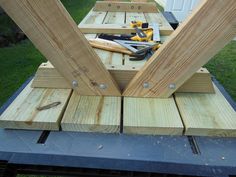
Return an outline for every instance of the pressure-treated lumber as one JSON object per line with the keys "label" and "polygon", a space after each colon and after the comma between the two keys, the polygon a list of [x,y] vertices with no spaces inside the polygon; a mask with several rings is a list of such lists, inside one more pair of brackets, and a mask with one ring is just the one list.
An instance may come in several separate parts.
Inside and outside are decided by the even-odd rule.
{"label": "pressure-treated lumber", "polygon": [[113,2],[101,1],[97,1],[94,7],[94,11],[102,11],[119,12],[142,12],[157,13],[159,12],[157,8],[155,3],[137,2],[131,2],[133,3],[127,2]]}
{"label": "pressure-treated lumber", "polygon": [[[85,34],[90,33],[94,34],[98,33],[113,34],[128,34],[137,32],[135,30],[135,29],[130,27],[130,24],[105,24],[101,25],[91,24],[85,24],[83,25],[79,25],[79,29]],[[164,36],[168,36],[172,34],[174,30],[169,25],[167,26],[160,26],[160,34]]]}
{"label": "pressure-treated lumber", "polygon": [[[61,120],[63,113],[71,94],[71,89],[33,89],[30,87],[31,83],[29,83],[26,87],[8,108],[0,117],[0,128],[16,129],[47,130],[59,130]],[[43,110],[39,110],[36,108],[47,106],[54,103],[59,103],[53,107]]]}
{"label": "pressure-treated lumber", "polygon": [[151,98],[138,98],[124,97],[123,130],[124,133],[133,134],[138,134],[159,135],[182,135],[184,128],[173,97],[165,99]]}
{"label": "pressure-treated lumber", "polygon": [[[93,24],[100,25],[104,23],[107,23],[121,21],[121,23],[124,23],[124,19],[125,13],[123,12],[97,12],[92,9],[82,21],[79,25],[89,25]],[[106,51],[98,49],[93,50],[97,53],[100,59],[104,64],[109,65],[121,65],[122,63],[122,54]],[[85,34],[85,37],[88,39],[95,39],[97,36],[97,34]],[[123,22],[122,20],[123,18]],[[118,20],[119,18],[119,21]]]}
{"label": "pressure-treated lumber", "polygon": [[[81,95],[120,95],[120,92],[116,84],[94,51],[76,25],[73,20],[63,6],[60,1],[54,0],[29,0],[0,0],[0,5],[19,26],[34,44],[57,69],[63,77],[65,77],[69,84],[73,83],[75,91]],[[106,89],[101,89],[100,85],[105,85]]]}
{"label": "pressure-treated lumber", "polygon": [[170,35],[174,31],[170,24],[168,22],[165,18],[162,13],[144,13],[145,18],[146,20],[149,24],[156,23],[158,24],[160,29],[160,33],[162,36],[166,36]]}
{"label": "pressure-treated lumber", "polygon": [[215,91],[212,82],[211,75],[207,69],[206,68],[202,68],[199,70],[189,79],[180,87],[178,89],[176,92],[181,93],[179,92],[203,93],[215,93]]}
{"label": "pressure-treated lumber", "polygon": [[[153,56],[132,80],[126,89],[123,94],[124,96],[149,97],[168,97],[172,94],[184,83],[202,66],[208,61],[236,35],[236,0],[207,0],[202,3],[190,17],[172,34],[170,38]],[[143,87],[145,85],[149,87]]]}
{"label": "pressure-treated lumber", "polygon": [[[45,63],[41,64],[37,71],[34,79],[32,85],[32,87],[39,88],[71,88],[71,87],[65,80],[55,69],[50,63]],[[211,80],[211,76],[208,70],[204,68],[199,69],[194,75],[179,88],[176,92],[186,92],[207,93],[214,93],[214,90],[213,85]],[[106,66],[108,70],[116,81],[121,89],[124,89],[141,68],[142,67],[136,67],[121,65],[106,65]]]}
{"label": "pressure-treated lumber", "polygon": [[[101,25],[103,22],[107,14],[107,12],[97,12],[93,11],[93,9],[90,10],[90,11],[80,23],[79,26],[82,25],[90,25],[92,24],[97,25]],[[96,38],[97,34],[92,34],[88,33],[90,34],[85,34],[85,37],[88,39],[92,39]]]}
{"label": "pressure-treated lumber", "polygon": [[185,135],[208,136],[215,136],[232,137],[236,137],[236,113],[234,110],[216,86],[215,89],[217,94],[198,94],[176,93],[175,96],[176,102],[178,107],[185,126]]}
{"label": "pressure-treated lumber", "polygon": [[[114,133],[119,133],[120,129],[121,97],[104,97],[94,96],[90,97],[84,96],[78,96],[77,94],[73,93],[67,108],[64,115],[63,120],[61,124],[63,131],[72,131],[91,132]],[[90,12],[79,25],[90,24],[99,24],[115,22],[119,22],[124,23],[125,13],[121,12],[107,12],[104,17],[104,12],[96,12],[92,10]],[[95,51],[106,66],[109,65],[109,66],[122,65],[122,54],[111,52],[106,51],[98,49],[95,49]],[[59,81],[54,73],[49,71],[52,77],[52,82],[56,82],[59,86],[64,81]],[[86,34],[86,38],[91,39],[95,39],[97,35],[95,34]],[[48,65],[52,67],[51,63],[47,63],[45,67]],[[45,75],[48,72],[44,72]]]}
{"label": "pressure-treated lumber", "polygon": [[[98,55],[102,61],[105,65],[122,65],[123,61],[123,55],[119,53],[105,51],[103,50],[95,50]],[[120,23],[124,23],[125,16],[125,12],[107,12],[107,13],[103,21],[99,22],[102,24]],[[90,35],[92,35],[91,33]],[[87,34],[86,35],[87,37]]]}
{"label": "pressure-treated lumber", "polygon": [[120,129],[120,125],[121,103],[121,97],[117,97],[89,96],[78,96],[77,94],[73,93],[66,110],[61,123],[62,129],[64,131],[70,131],[91,132],[114,133],[119,133]]}

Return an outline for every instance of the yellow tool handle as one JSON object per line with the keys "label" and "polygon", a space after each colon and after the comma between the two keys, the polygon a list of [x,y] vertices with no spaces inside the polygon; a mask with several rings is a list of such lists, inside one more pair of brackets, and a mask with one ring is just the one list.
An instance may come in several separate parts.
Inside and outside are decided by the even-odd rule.
{"label": "yellow tool handle", "polygon": [[146,36],[145,38],[142,38],[137,35],[131,38],[131,40],[135,41],[144,42],[150,42],[152,38],[153,34],[153,30],[152,29],[148,29],[143,32],[147,35]]}

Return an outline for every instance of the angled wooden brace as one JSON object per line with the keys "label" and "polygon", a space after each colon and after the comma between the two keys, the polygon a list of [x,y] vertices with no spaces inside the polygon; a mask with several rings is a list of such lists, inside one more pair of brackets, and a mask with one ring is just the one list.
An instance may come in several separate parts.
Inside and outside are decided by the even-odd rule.
{"label": "angled wooden brace", "polygon": [[137,74],[129,84],[123,94],[125,96],[150,97],[168,97],[172,94],[196,72],[199,68],[205,64],[221,49],[236,36],[236,0],[204,0],[202,4],[196,10],[172,35],[169,41],[164,44]]}
{"label": "angled wooden brace", "polygon": [[120,92],[116,84],[103,64],[93,50],[69,14],[65,9],[60,1],[56,0],[0,0],[0,5],[24,32],[45,57],[51,62],[61,75],[65,77],[69,84],[71,84],[78,94],[83,95],[108,95],[119,96]]}

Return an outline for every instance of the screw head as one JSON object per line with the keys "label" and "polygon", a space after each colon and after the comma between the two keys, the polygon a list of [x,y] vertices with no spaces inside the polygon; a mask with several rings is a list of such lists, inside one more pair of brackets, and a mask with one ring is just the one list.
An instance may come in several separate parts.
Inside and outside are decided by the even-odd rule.
{"label": "screw head", "polygon": [[143,88],[148,89],[150,86],[151,85],[147,82],[146,81],[143,85]]}
{"label": "screw head", "polygon": [[76,81],[72,81],[72,86],[74,87],[78,87],[78,82]]}
{"label": "screw head", "polygon": [[175,89],[176,88],[176,84],[172,83],[169,85],[169,89]]}
{"label": "screw head", "polygon": [[99,84],[99,88],[103,90],[107,89],[107,85],[105,84]]}

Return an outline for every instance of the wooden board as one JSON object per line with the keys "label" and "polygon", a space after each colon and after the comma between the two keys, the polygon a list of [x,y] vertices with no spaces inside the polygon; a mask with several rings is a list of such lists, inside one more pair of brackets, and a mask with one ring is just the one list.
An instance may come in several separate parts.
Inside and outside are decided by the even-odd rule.
{"label": "wooden board", "polygon": [[206,136],[215,136],[232,137],[236,137],[236,113],[229,103],[227,101],[220,91],[215,86],[216,94],[198,94],[176,93],[175,95],[176,101],[182,118],[185,126],[185,135]]}
{"label": "wooden board", "polygon": [[[63,131],[70,131],[91,132],[114,133],[119,133],[120,129],[121,105],[121,97],[102,97],[94,96],[90,97],[84,96],[79,96],[74,93],[73,94],[64,115],[61,125]],[[100,15],[104,12],[97,12],[91,11],[84,19],[79,26],[85,24],[102,24],[119,23],[124,23],[125,16],[125,12],[107,12],[105,17]],[[123,55],[119,53],[110,52],[102,50],[96,49],[94,50],[108,69],[111,65],[113,69],[117,65],[122,65],[123,61]],[[98,36],[95,34],[86,34],[86,38],[95,38]],[[55,78],[56,72],[50,74],[52,74],[53,79],[58,78],[57,75]],[[63,82],[58,82],[58,80],[55,80],[57,84],[62,84]],[[44,70],[46,66],[45,65]]]}
{"label": "wooden board", "polygon": [[123,129],[124,133],[133,134],[138,134],[159,135],[182,135],[184,128],[175,103],[173,97],[165,99],[149,98],[136,98],[124,97],[124,102],[123,125]]}
{"label": "wooden board", "polygon": [[94,11],[102,11],[119,12],[144,12],[157,13],[159,12],[157,8],[155,3],[137,2],[129,3],[131,2],[115,2],[97,1],[94,8]]}
{"label": "wooden board", "polygon": [[[97,12],[93,11],[93,9],[90,10],[90,11],[80,23],[78,26],[83,25],[92,25],[90,24],[97,25],[101,25],[103,22],[107,14],[107,12]],[[97,34],[87,34],[84,36],[88,39],[90,38],[92,39],[96,38]]]}
{"label": "wooden board", "polygon": [[[66,79],[68,83],[74,86],[73,88],[79,95],[107,95],[120,96],[120,91],[115,82],[98,57],[73,20],[60,1],[54,0],[30,0],[32,1],[24,0],[0,0],[0,5],[24,32],[39,50],[55,67],[62,76]],[[102,89],[101,85],[106,85],[106,89]]]}
{"label": "wooden board", "polygon": [[[61,119],[71,94],[71,89],[33,89],[30,87],[31,83],[30,82],[27,86],[8,108],[0,117],[0,128],[17,129],[21,129],[42,130],[59,130],[60,124]],[[56,102],[61,102],[61,104],[55,107],[45,110],[38,111],[37,108],[51,104]]]}
{"label": "wooden board", "polygon": [[[79,25],[79,29],[85,34],[91,33],[94,34],[98,33],[113,34],[128,34],[137,32],[135,30],[135,29],[130,27],[130,24],[105,24],[101,25],[91,24],[85,24],[83,25]],[[164,36],[168,36],[172,34],[174,30],[172,29],[170,25],[166,26],[161,26],[160,29],[160,34]]]}
{"label": "wooden board", "polygon": [[207,69],[205,68],[201,68],[189,79],[176,91],[177,93],[184,92],[201,93],[215,93],[215,91],[212,82],[211,75]]}
{"label": "wooden board", "polygon": [[121,104],[121,97],[116,97],[84,96],[78,96],[77,94],[73,93],[66,110],[61,123],[62,129],[64,131],[70,131],[91,132],[114,133],[119,133],[120,129]]}
{"label": "wooden board", "polygon": [[163,36],[168,36],[173,33],[174,30],[173,29],[171,26],[162,14],[163,13],[144,13],[145,18],[147,22],[151,24],[154,23],[158,23],[160,30],[160,34]]}
{"label": "wooden board", "polygon": [[[141,97],[158,97],[165,98],[170,96],[182,85],[201,67],[206,63],[229,42],[236,36],[236,15],[235,10],[236,4],[236,0],[220,1],[205,0],[202,4],[177,30],[171,35],[169,40],[165,43],[162,46],[152,57],[133,79],[123,93],[124,96]],[[144,84],[149,85],[149,87],[144,87]]]}
{"label": "wooden board", "polygon": [[[50,63],[43,63],[38,69],[32,84],[32,87],[39,88],[71,88],[71,87],[65,80],[55,69]],[[175,92],[185,92],[206,93],[214,93],[214,90],[213,85],[211,80],[211,76],[208,70],[204,68],[202,68],[197,72]],[[141,68],[139,67],[131,67],[123,65],[106,65],[106,66],[108,70],[119,85],[120,89],[124,89]]]}
{"label": "wooden board", "polygon": [[[118,65],[122,65],[123,63],[123,54],[119,53],[105,51],[103,50],[96,51],[100,57],[102,61],[105,65],[112,65],[110,66]],[[120,23],[124,23],[125,17],[125,13],[123,12],[108,12],[103,22],[103,24]],[[103,56],[105,54],[108,56],[104,61]]]}

